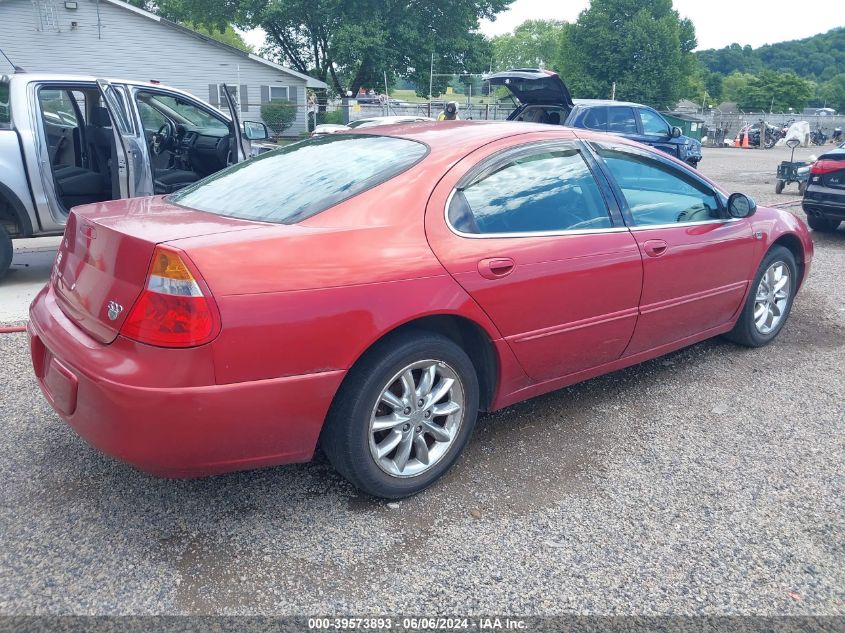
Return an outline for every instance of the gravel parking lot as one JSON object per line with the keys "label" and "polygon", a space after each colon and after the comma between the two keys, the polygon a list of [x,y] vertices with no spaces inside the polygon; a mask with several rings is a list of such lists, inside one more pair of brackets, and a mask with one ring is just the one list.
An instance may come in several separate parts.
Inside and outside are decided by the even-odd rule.
{"label": "gravel parking lot", "polygon": [[[753,351],[715,340],[482,417],[466,456],[441,483],[418,497],[390,505],[360,496],[323,462],[189,481],[158,480],[139,473],[96,452],[77,437],[48,407],[32,378],[25,334],[0,335],[4,432],[0,436],[0,614],[404,614],[509,613],[845,615],[845,283],[845,228],[832,235],[815,235],[817,250],[811,277],[796,302],[789,324],[774,345]],[[774,169],[790,152],[706,148],[701,171],[734,190],[749,193],[762,205],[798,199],[796,186],[774,195]]]}

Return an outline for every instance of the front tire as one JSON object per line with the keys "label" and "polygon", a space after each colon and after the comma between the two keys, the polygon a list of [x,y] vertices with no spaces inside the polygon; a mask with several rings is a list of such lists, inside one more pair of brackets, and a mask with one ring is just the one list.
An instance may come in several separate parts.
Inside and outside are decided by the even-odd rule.
{"label": "front tire", "polygon": [[798,281],[798,270],[794,255],[787,248],[777,245],[771,248],[763,259],[753,281],[741,314],[734,328],[726,337],[737,343],[749,347],[761,347],[773,341],[784,326],[790,313]]}
{"label": "front tire", "polygon": [[4,226],[0,223],[0,279],[2,279],[8,271],[11,265],[13,257],[13,246],[11,238],[8,232]]}
{"label": "front tire", "polygon": [[839,227],[840,222],[836,220],[832,220],[823,216],[808,216],[807,221],[810,228],[819,232],[833,232]]}
{"label": "front tire", "polygon": [[781,194],[784,188],[785,182],[782,180],[778,179],[776,182],[775,191],[776,194]]}
{"label": "front tire", "polygon": [[418,493],[431,485],[455,463],[470,438],[477,418],[479,399],[478,379],[472,362],[463,350],[451,340],[441,335],[423,331],[410,331],[387,338],[371,350],[350,371],[333,402],[321,435],[322,448],[335,469],[359,489],[370,495],[387,499],[399,499]]}

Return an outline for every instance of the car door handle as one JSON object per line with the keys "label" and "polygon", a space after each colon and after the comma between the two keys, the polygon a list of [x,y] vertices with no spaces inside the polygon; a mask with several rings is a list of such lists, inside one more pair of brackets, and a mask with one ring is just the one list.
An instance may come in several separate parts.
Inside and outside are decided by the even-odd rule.
{"label": "car door handle", "polygon": [[489,258],[478,261],[478,271],[481,276],[488,279],[496,279],[504,277],[510,274],[513,270],[515,266],[515,262],[510,258]]}
{"label": "car door handle", "polygon": [[654,240],[649,240],[643,243],[643,249],[648,256],[653,257],[658,257],[663,255],[667,250],[667,243],[662,240],[656,239]]}

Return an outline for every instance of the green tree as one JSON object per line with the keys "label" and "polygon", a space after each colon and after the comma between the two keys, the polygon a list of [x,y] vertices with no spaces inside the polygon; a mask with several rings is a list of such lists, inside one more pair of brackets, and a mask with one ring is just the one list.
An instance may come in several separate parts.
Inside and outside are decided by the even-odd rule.
{"label": "green tree", "polygon": [[841,113],[845,112],[845,73],[839,73],[819,86],[819,94],[823,106],[833,108]]}
{"label": "green tree", "polygon": [[688,19],[682,19],[672,7],[672,0],[592,0],[590,7],[581,12],[576,22],[566,27],[558,65],[576,97],[608,98],[611,94],[611,85],[616,82],[616,98],[641,102],[663,108],[673,106],[686,87],[686,76],[695,69],[695,62],[691,53],[697,44],[694,27]]}
{"label": "green tree", "polygon": [[492,39],[493,58],[492,65],[494,70],[505,70],[515,68],[550,68],[560,57],[560,49],[563,43],[565,23],[557,20],[527,20],[515,28],[513,33],[497,36]]}
{"label": "green tree", "polygon": [[722,82],[722,96],[723,100],[739,103],[744,99],[747,94],[749,87],[755,80],[755,76],[748,73],[743,73],[736,71],[724,78]]}
{"label": "green tree", "polygon": [[253,47],[247,43],[241,36],[232,26],[227,24],[221,32],[216,26],[207,27],[200,24],[187,23],[184,25],[201,34],[249,53],[254,53]]}
{"label": "green tree", "polygon": [[383,85],[383,73],[410,78],[416,83],[419,92],[427,93],[431,55],[437,72],[477,72],[488,67],[490,56],[489,42],[477,31],[480,18],[491,18],[508,6],[513,0],[455,0],[445,7],[440,3],[417,0],[363,0],[358,2],[343,0],[232,0],[217,3],[207,0],[161,0],[158,8],[162,14],[185,20],[221,25],[232,24],[243,29],[262,27],[267,34],[268,45],[261,52],[303,73],[310,74],[330,84],[336,93],[355,92],[361,87],[375,88]]}
{"label": "green tree", "polygon": [[713,49],[695,52],[698,59],[711,71],[726,75],[736,72],[756,74],[764,70],[772,70],[778,72],[793,72],[801,77],[818,80],[829,80],[845,67],[845,27],[838,27],[825,33],[798,40],[765,45],[756,49],[735,44],[717,50]]}
{"label": "green tree", "polygon": [[737,100],[740,107],[745,111],[782,112],[789,109],[800,110],[804,108],[816,92],[814,82],[800,78],[794,73],[779,73],[772,71],[764,71],[750,81],[745,91]]}

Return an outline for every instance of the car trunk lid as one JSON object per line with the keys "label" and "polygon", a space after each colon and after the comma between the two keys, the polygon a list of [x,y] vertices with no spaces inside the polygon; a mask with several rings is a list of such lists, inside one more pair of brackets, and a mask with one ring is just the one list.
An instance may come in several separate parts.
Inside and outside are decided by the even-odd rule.
{"label": "car trunk lid", "polygon": [[574,106],[572,98],[568,88],[559,75],[551,71],[536,69],[514,69],[487,75],[483,78],[492,86],[505,86],[523,104],[559,105],[571,110]]}
{"label": "car trunk lid", "polygon": [[145,286],[152,256],[157,244],[172,240],[257,227],[255,222],[224,217],[176,206],[158,197],[131,199],[78,207],[71,210],[53,270],[51,282],[59,305],[63,312],[85,332],[101,343],[110,343],[115,339],[133,304]]}

